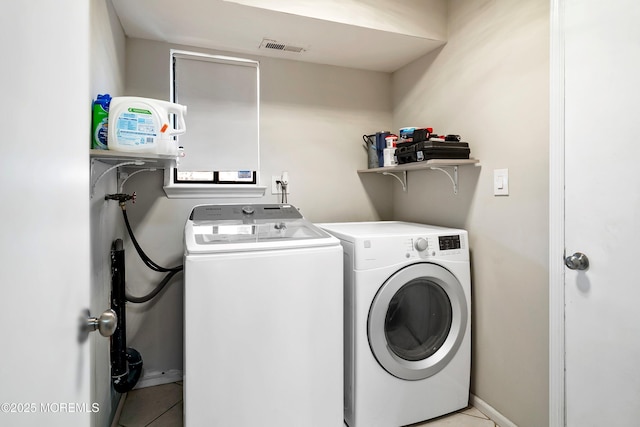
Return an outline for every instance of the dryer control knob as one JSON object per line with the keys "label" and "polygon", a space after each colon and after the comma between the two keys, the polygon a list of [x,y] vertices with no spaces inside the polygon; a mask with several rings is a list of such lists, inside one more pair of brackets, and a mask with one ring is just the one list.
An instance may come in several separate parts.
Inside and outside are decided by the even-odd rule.
{"label": "dryer control knob", "polygon": [[242,208],[242,212],[247,215],[249,215],[254,214],[255,210],[254,207],[250,206],[243,206]]}
{"label": "dryer control knob", "polygon": [[428,246],[427,240],[423,238],[419,238],[415,240],[414,245],[415,249],[420,252],[426,250]]}

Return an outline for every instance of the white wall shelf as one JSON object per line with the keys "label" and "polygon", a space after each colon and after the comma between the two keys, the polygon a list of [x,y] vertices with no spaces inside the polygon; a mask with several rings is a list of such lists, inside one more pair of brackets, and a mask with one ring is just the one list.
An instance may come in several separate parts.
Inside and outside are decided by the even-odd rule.
{"label": "white wall shelf", "polygon": [[[358,170],[357,173],[376,173],[394,177],[402,184],[403,191],[407,192],[407,172],[419,170],[438,170],[446,174],[452,182],[454,194],[458,194],[458,166],[465,165],[472,165],[480,162],[476,159],[434,159],[426,161],[409,163],[393,166]],[[452,173],[446,170],[446,168],[452,168]],[[402,171],[402,178],[397,174]]]}
{"label": "white wall shelf", "polygon": [[[95,187],[101,178],[108,172],[116,168],[139,169],[159,169],[169,170],[175,167],[176,157],[171,155],[111,151],[90,149],[91,167],[91,197],[93,197]],[[245,184],[181,184],[165,183],[164,190],[168,198],[217,198],[222,197],[227,198],[260,197],[264,196],[266,190],[265,186]],[[97,161],[111,166],[98,176],[94,178],[94,164]]]}
{"label": "white wall shelf", "polygon": [[[125,168],[136,169],[162,169],[169,168],[175,161],[176,157],[172,155],[155,154],[145,153],[123,152],[104,150],[90,149],[91,171],[91,191],[90,196],[93,197],[96,186],[100,179],[113,169]],[[103,171],[99,176],[95,177],[95,162],[97,161],[111,166]]]}
{"label": "white wall shelf", "polygon": [[154,167],[159,169],[163,169],[171,165],[177,157],[173,155],[153,154],[147,153],[123,152],[106,150],[90,149],[90,160],[97,160],[107,164],[115,165],[119,163],[130,162],[135,162],[128,166],[136,167],[134,166]]}

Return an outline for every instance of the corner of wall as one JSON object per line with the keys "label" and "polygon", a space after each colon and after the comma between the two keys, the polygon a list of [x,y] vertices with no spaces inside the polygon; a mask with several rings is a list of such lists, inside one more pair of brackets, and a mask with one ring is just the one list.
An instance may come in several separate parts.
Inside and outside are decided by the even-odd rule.
{"label": "corner of wall", "polygon": [[[445,175],[432,171],[410,172],[409,192],[394,191],[394,216],[399,219],[465,228],[469,231],[473,277],[473,349],[472,392],[520,425],[536,426],[548,423],[548,333],[549,165],[549,3],[539,0],[528,2],[448,2],[449,40],[444,47],[417,60],[393,74],[394,126],[431,126],[439,134],[459,134],[469,143],[472,156],[481,160],[477,167],[460,167],[460,194],[453,196]],[[511,194],[507,197],[494,197],[493,192],[493,169],[509,168]],[[528,337],[525,345],[514,345],[523,334]]]}

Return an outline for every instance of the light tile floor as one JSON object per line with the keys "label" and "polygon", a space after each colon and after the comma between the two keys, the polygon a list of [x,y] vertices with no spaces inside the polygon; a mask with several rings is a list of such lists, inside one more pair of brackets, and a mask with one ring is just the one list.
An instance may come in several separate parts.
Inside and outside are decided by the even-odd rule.
{"label": "light tile floor", "polygon": [[183,390],[182,381],[179,382],[133,390],[127,393],[126,399],[117,425],[120,427],[179,427],[183,426]]}
{"label": "light tile floor", "polygon": [[[183,389],[182,382],[156,386],[130,391],[127,395],[117,426],[122,427],[183,427]],[[452,414],[421,423],[412,425],[411,427],[499,427],[476,408],[470,407]]]}

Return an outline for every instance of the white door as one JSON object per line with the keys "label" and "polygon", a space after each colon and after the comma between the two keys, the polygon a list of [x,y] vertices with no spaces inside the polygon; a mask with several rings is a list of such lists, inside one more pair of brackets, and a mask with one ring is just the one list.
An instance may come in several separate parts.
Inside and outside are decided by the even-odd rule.
{"label": "white door", "polygon": [[640,168],[637,162],[640,156],[640,3],[636,0],[567,0],[565,11],[565,240],[566,256],[582,251],[591,262],[587,270],[565,270],[566,425],[572,427],[607,426],[631,426],[640,424],[640,288]]}
{"label": "white door", "polygon": [[101,410],[90,402],[90,345],[78,343],[78,327],[81,310],[89,307],[89,170],[88,154],[90,121],[89,64],[89,2],[69,0],[14,2],[6,3],[0,16],[0,38],[3,42],[0,75],[0,104],[2,161],[0,167],[0,197],[2,201],[0,228],[0,325],[0,426],[90,426],[91,412]]}

